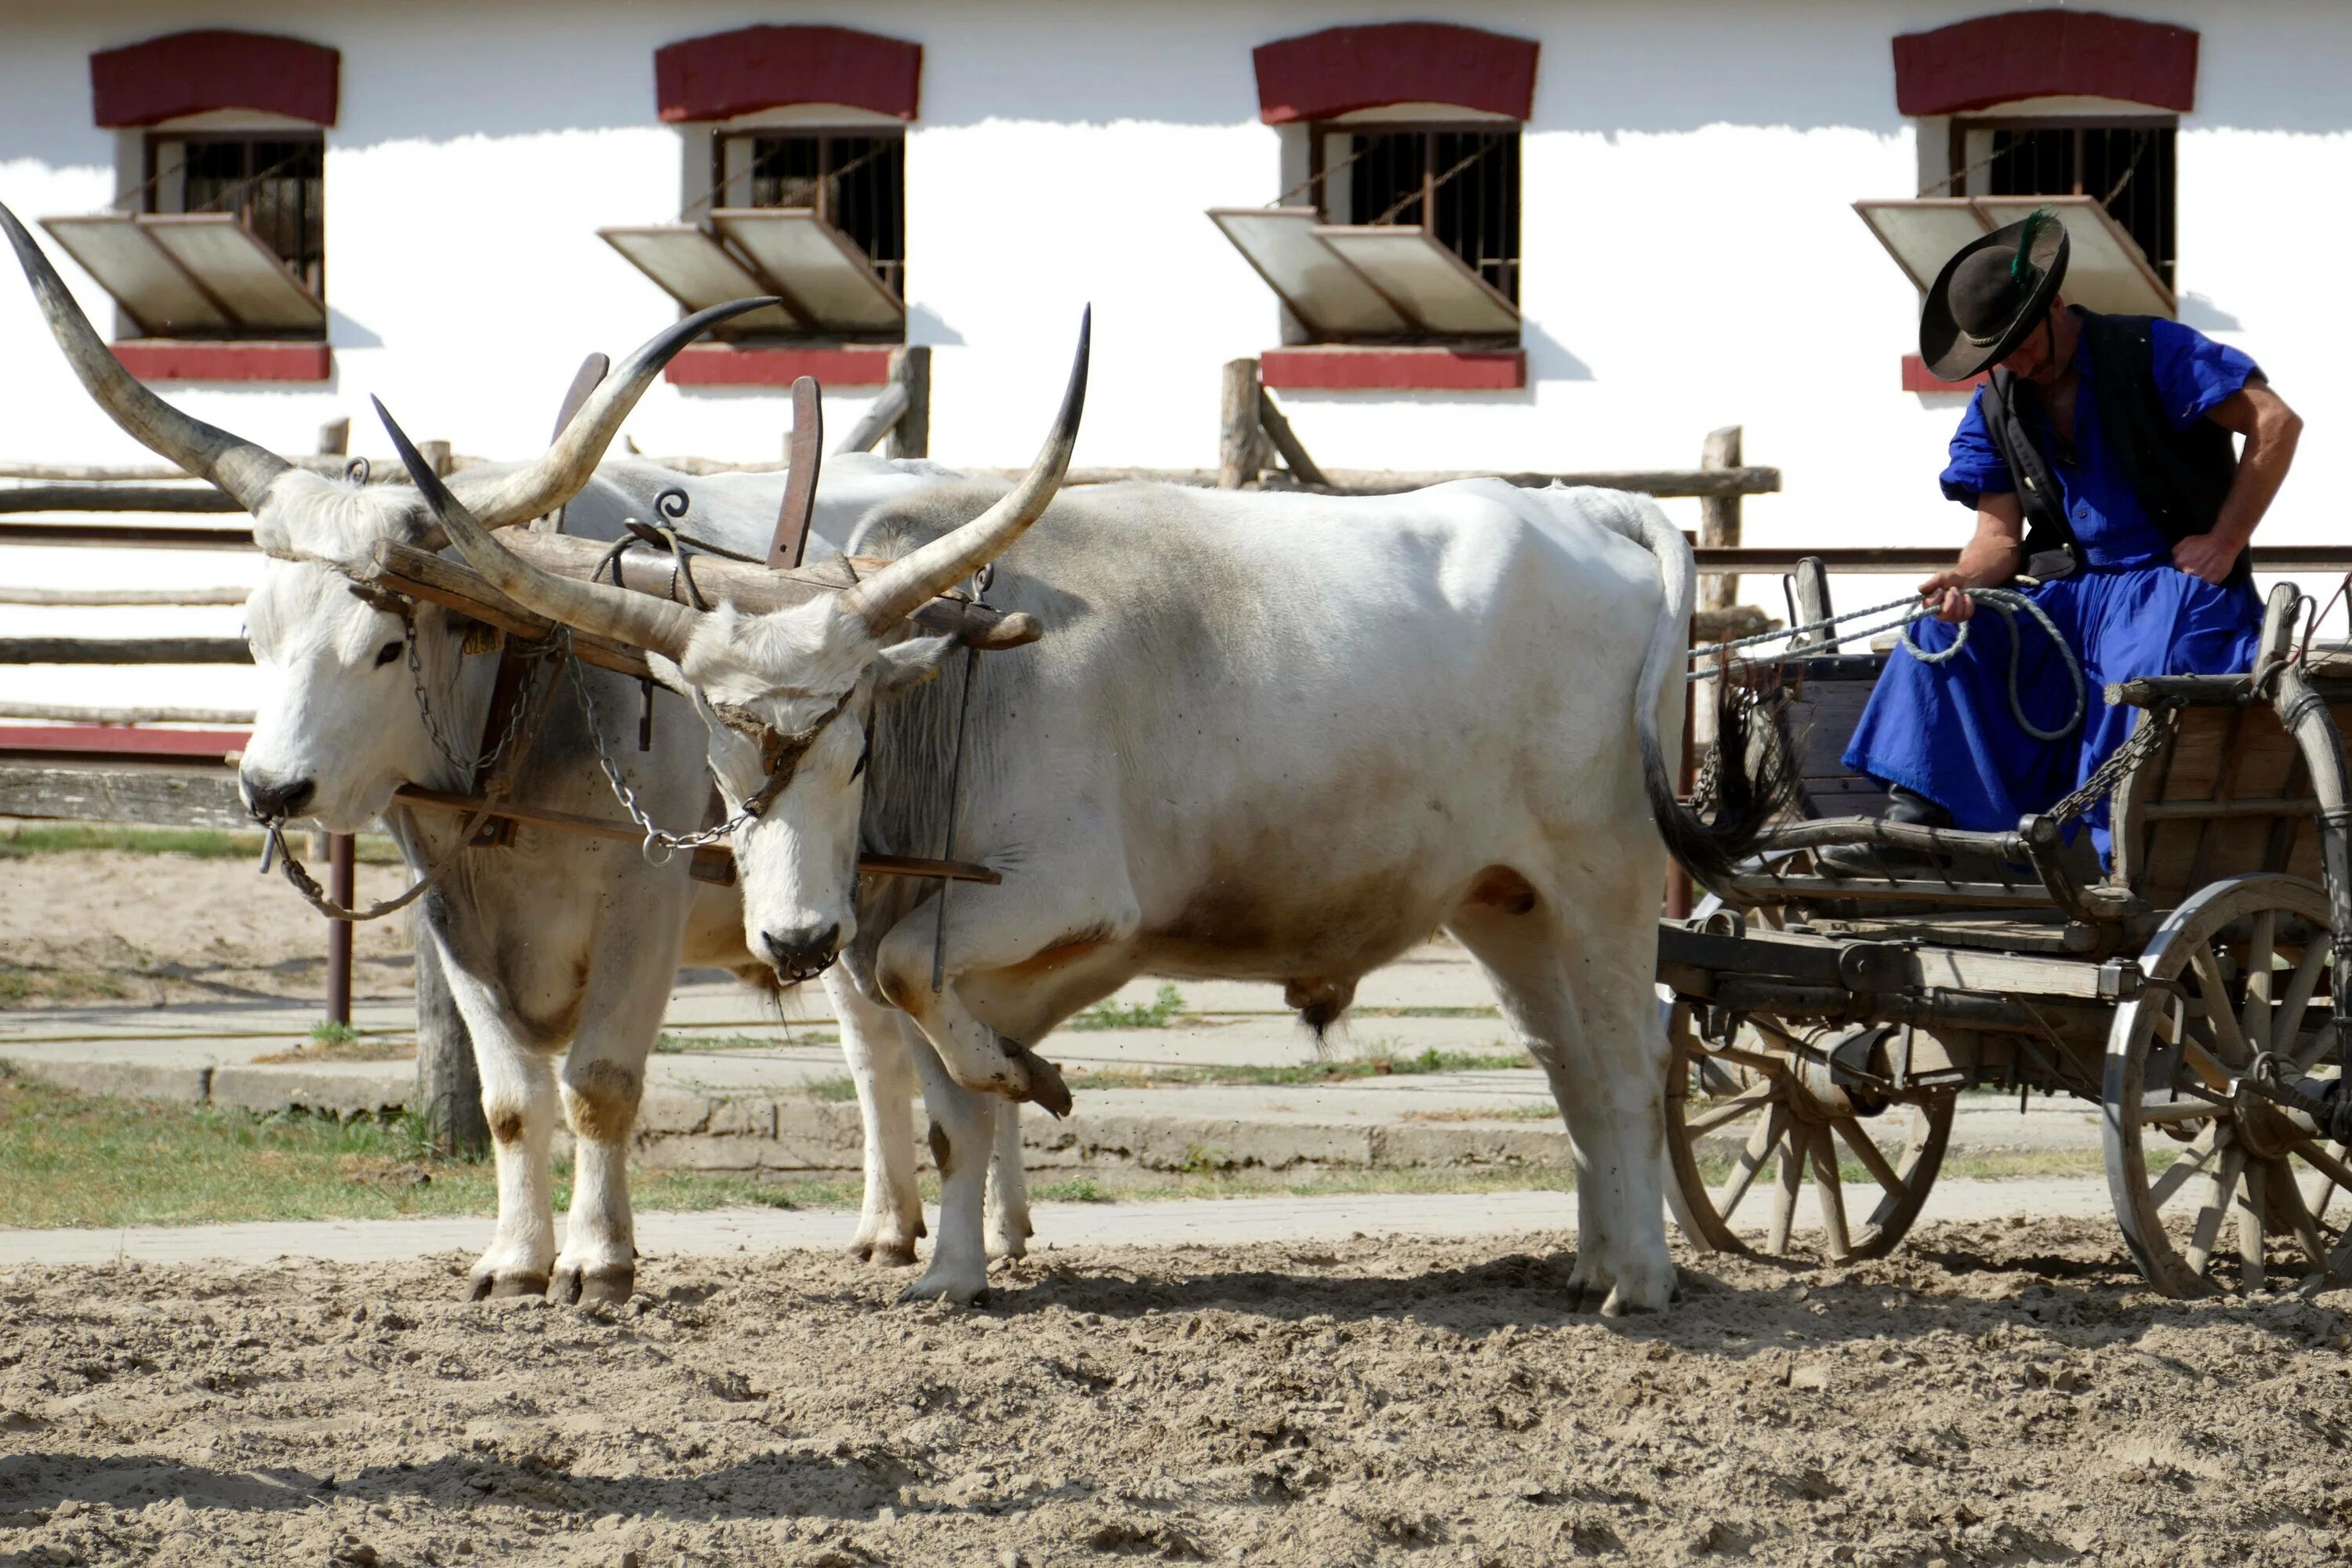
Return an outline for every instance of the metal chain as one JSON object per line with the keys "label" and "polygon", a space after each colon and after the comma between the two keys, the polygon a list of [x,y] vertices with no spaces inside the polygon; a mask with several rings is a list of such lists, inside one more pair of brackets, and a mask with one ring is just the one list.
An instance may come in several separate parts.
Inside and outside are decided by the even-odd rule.
{"label": "metal chain", "polygon": [[416,704],[426,732],[436,749],[452,767],[465,773],[469,765],[445,735],[436,721],[421,663],[415,617],[414,613],[403,616],[406,664],[410,673]]}
{"label": "metal chain", "polygon": [[2151,710],[2148,718],[2073,792],[2059,801],[2043,815],[2061,826],[2085,814],[2165,743],[2176,726],[2179,709],[2169,704]]}
{"label": "metal chain", "polygon": [[[418,651],[414,616],[404,617],[408,663],[419,713],[429,738],[442,756],[467,780],[479,775],[484,768],[497,766],[504,758],[531,704],[527,700],[511,705],[503,731],[488,751],[469,761],[452,746],[438,725],[426,688]],[[517,657],[533,660],[543,660],[557,650],[553,640],[522,644]]]}
{"label": "metal chain", "polygon": [[660,828],[640,805],[635,794],[605,746],[594,699],[581,673],[581,660],[571,661],[571,681],[602,772],[618,803],[646,836],[641,849],[648,864],[665,865],[678,849],[693,849],[722,842],[760,815],[766,803],[756,794],[732,816],[716,826],[688,834],[675,834]]}

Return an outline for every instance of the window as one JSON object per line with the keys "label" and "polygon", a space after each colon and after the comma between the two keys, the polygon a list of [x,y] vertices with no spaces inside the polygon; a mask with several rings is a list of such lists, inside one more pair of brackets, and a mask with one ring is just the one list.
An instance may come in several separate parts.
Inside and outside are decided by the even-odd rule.
{"label": "window", "polygon": [[157,134],[148,137],[144,210],[150,213],[230,213],[314,295],[324,292],[323,137],[275,132],[262,135],[209,134]]}
{"label": "window", "polygon": [[821,132],[808,134],[746,133],[714,138],[716,207],[810,209],[856,247],[876,275],[903,299],[905,292],[904,139],[902,135]]}
{"label": "window", "polygon": [[1311,132],[1310,167],[1323,213],[1330,223],[1421,226],[1509,303],[1518,300],[1519,201],[1519,136],[1515,130],[1344,129],[1324,126]]}
{"label": "window", "polygon": [[2075,195],[2095,197],[2133,242],[2168,289],[2174,287],[2175,126],[2168,121],[2057,120],[2053,121],[1978,120],[1955,121],[1949,140],[1955,193],[2037,196]]}

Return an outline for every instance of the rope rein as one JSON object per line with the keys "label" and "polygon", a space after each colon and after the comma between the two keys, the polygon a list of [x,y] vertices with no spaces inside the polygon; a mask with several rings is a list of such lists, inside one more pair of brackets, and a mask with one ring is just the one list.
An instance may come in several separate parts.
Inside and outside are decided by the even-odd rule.
{"label": "rope rein", "polygon": [[[2009,626],[2012,647],[2008,683],[2009,703],[2017,724],[2031,737],[2047,742],[2063,739],[2079,730],[2087,710],[2087,681],[2080,661],[2046,613],[2028,595],[2008,588],[1962,589],[1969,599],[2000,612]],[[1938,664],[1953,659],[1967,645],[1974,621],[1958,622],[1951,646],[1935,653],[1922,648],[1906,635],[1909,625],[1923,617],[1916,595],[1794,626],[1692,648],[1690,658],[1721,660],[1719,668],[1697,668],[1686,674],[1686,683],[1708,679],[1729,668],[1759,668],[1761,660],[1728,658],[1734,650],[1790,638],[1898,611],[1893,617],[1849,635],[1869,637],[1892,629],[1902,649],[1921,663]],[[2022,641],[2016,619],[2020,611],[2031,616],[2049,637],[2065,666],[2074,694],[2069,717],[2056,729],[2044,729],[2026,715],[2019,685],[2022,661]]]}

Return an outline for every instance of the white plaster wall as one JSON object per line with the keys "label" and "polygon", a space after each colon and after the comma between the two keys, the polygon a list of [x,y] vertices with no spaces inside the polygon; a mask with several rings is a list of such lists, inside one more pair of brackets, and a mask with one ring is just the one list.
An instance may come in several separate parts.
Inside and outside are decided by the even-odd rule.
{"label": "white plaster wall", "polygon": [[[532,450],[582,353],[623,351],[674,317],[668,300],[593,237],[599,225],[671,220],[679,203],[677,134],[655,121],[650,57],[660,43],[753,22],[839,22],[924,43],[923,110],[908,149],[912,336],[935,346],[934,454],[950,462],[1021,463],[1046,419],[1083,300],[1096,306],[1096,365],[1082,463],[1202,467],[1213,461],[1218,366],[1279,341],[1276,302],[1202,215],[1206,206],[1271,199],[1280,188],[1277,133],[1257,122],[1251,47],[1328,25],[1432,16],[1415,0],[1095,5],[1072,1],[678,4],[110,5],[0,6],[0,196],[26,218],[100,207],[113,192],[111,137],[89,126],[88,53],[178,27],[222,24],[295,34],[343,50],[342,121],[329,133],[327,219],[336,379],[324,388],[173,387],[190,410],[279,447],[306,447],[321,420],[352,414],[357,449],[383,452],[364,400],[381,395],[414,432],[492,457]],[[1917,153],[1895,104],[1888,37],[1999,7],[1954,0],[1786,0],[1774,5],[1591,0],[1570,5],[1472,0],[1445,18],[1543,40],[1536,110],[1525,142],[1524,303],[1532,386],[1517,395],[1292,394],[1284,400],[1309,448],[1334,467],[1623,468],[1692,463],[1709,427],[1743,423],[1748,460],[1783,468],[1785,493],[1748,503],[1749,540],[1958,544],[1969,521],[1933,484],[1961,398],[1899,392],[1898,357],[1915,342],[1916,296],[1847,205],[1914,188]],[[2345,419],[2341,190],[2352,174],[2352,10],[2311,0],[2248,0],[2226,8],[2157,0],[2116,8],[2201,30],[2199,105],[2179,136],[2179,250],[2185,320],[2252,351],[2311,421],[2305,461],[2264,531],[2278,541],[2336,537],[2320,462]],[[79,395],[20,289],[0,278],[0,456],[126,461],[139,455]],[[662,387],[647,396],[630,429],[644,451],[772,458],[786,417],[782,393]],[[0,576],[58,580],[68,561],[0,553]],[[835,428],[856,417],[866,394],[829,399]],[[66,268],[101,322],[108,301]]]}

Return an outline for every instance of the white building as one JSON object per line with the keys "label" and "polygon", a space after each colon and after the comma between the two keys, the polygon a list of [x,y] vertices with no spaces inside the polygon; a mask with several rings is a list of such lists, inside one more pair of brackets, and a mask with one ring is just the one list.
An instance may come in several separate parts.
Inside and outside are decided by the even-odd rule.
{"label": "white building", "polygon": [[[411,430],[488,457],[534,450],[581,356],[631,346],[693,300],[778,287],[800,310],[693,356],[643,404],[630,432],[644,452],[776,458],[793,374],[819,374],[836,430],[869,400],[894,341],[932,348],[931,455],[979,466],[1023,462],[1047,419],[1082,302],[1097,310],[1084,465],[1201,468],[1214,464],[1220,364],[1255,354],[1306,445],[1328,467],[1561,469],[1689,467],[1708,428],[1743,424],[1748,461],[1780,467],[1785,493],[1748,503],[1749,542],[1958,543],[1969,522],[1934,484],[1965,394],[1921,385],[1914,366],[1916,268],[2028,197],[2073,195],[2077,299],[2171,315],[2251,351],[2310,423],[2304,465],[2264,530],[2275,541],[2332,538],[2318,459],[2339,417],[2335,192],[2352,173],[2352,9],[2312,0],[2135,4],[2128,15],[1926,0],[1449,5],[1338,0],[1290,5],[799,4],[127,4],[0,9],[0,201],[51,226],[51,254],[134,369],[201,416],[293,452],[380,395]],[[0,278],[0,458],[47,462],[139,459],[71,381],[26,296]],[[0,576],[71,574],[71,561],[0,552]],[[1854,205],[1927,196],[1941,205],[1875,214],[1885,244]],[[353,449],[386,449],[362,416]]]}

